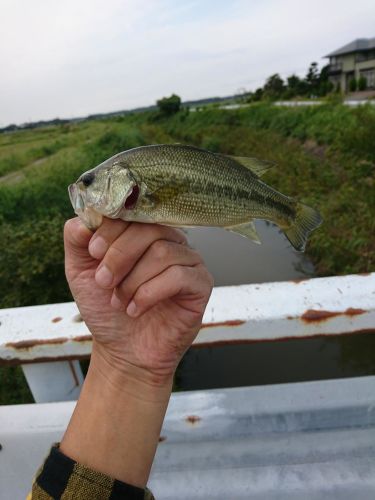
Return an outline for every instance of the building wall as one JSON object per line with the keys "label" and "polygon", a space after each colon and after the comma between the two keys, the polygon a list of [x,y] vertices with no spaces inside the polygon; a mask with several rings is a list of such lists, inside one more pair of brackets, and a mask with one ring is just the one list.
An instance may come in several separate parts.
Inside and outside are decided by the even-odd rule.
{"label": "building wall", "polygon": [[342,60],[343,66],[342,70],[345,74],[347,72],[354,71],[355,69],[355,54],[350,54],[342,56]]}
{"label": "building wall", "polygon": [[[347,93],[349,90],[349,83],[352,78],[356,78],[358,80],[361,76],[365,76],[368,82],[368,88],[375,88],[375,59],[365,60],[367,61],[356,62],[356,54],[349,54],[329,59],[331,64],[342,64],[341,72],[330,76],[330,81],[336,86],[339,82],[342,93]],[[362,72],[366,72],[366,70],[373,70],[373,72],[362,74]]]}

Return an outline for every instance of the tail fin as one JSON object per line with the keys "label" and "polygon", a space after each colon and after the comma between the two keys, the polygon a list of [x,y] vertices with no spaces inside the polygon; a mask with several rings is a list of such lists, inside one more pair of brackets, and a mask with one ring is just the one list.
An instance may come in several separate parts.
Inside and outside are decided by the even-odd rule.
{"label": "tail fin", "polygon": [[297,205],[296,217],[294,222],[288,229],[284,230],[286,236],[295,249],[299,251],[304,251],[309,234],[322,223],[322,219],[319,213],[315,210],[299,202]]}

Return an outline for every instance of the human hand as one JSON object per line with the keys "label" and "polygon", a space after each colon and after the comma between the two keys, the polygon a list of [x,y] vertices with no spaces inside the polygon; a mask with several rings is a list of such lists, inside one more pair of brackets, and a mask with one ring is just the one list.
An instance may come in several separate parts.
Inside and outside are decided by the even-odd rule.
{"label": "human hand", "polygon": [[174,228],[152,224],[142,224],[106,219],[93,235],[76,217],[65,224],[65,264],[67,280],[82,316],[93,336],[93,348],[108,367],[114,367],[128,377],[152,385],[162,384],[171,379],[179,361],[198,333],[205,308],[213,286],[213,279],[206,269],[199,254],[187,246],[184,233]]}

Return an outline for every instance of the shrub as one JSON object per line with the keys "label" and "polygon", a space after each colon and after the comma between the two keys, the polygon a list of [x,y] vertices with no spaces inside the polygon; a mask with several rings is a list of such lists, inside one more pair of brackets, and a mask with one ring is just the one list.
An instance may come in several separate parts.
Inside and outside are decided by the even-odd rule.
{"label": "shrub", "polygon": [[354,78],[352,78],[349,83],[349,89],[351,92],[355,92],[357,89],[357,80]]}
{"label": "shrub", "polygon": [[165,116],[169,116],[174,114],[178,112],[180,110],[181,104],[181,98],[177,95],[173,94],[169,97],[165,97],[157,101],[157,105],[161,114]]}
{"label": "shrub", "polygon": [[361,75],[358,81],[358,89],[359,91],[363,91],[366,90],[367,86],[367,81],[365,77]]}

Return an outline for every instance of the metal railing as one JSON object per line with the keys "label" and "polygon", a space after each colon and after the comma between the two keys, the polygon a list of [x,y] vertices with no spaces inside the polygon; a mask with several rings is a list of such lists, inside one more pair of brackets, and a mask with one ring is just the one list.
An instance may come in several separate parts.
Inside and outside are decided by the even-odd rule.
{"label": "metal railing", "polygon": [[[205,313],[202,328],[192,347],[201,346],[270,341],[293,338],[308,338],[316,336],[331,336],[375,332],[375,273],[359,275],[353,275],[282,282],[223,287],[215,287]],[[92,337],[81,317],[75,303],[67,303],[6,309],[0,310],[0,365],[21,365],[36,402],[75,400],[78,396],[84,378],[77,360],[90,357]]]}

